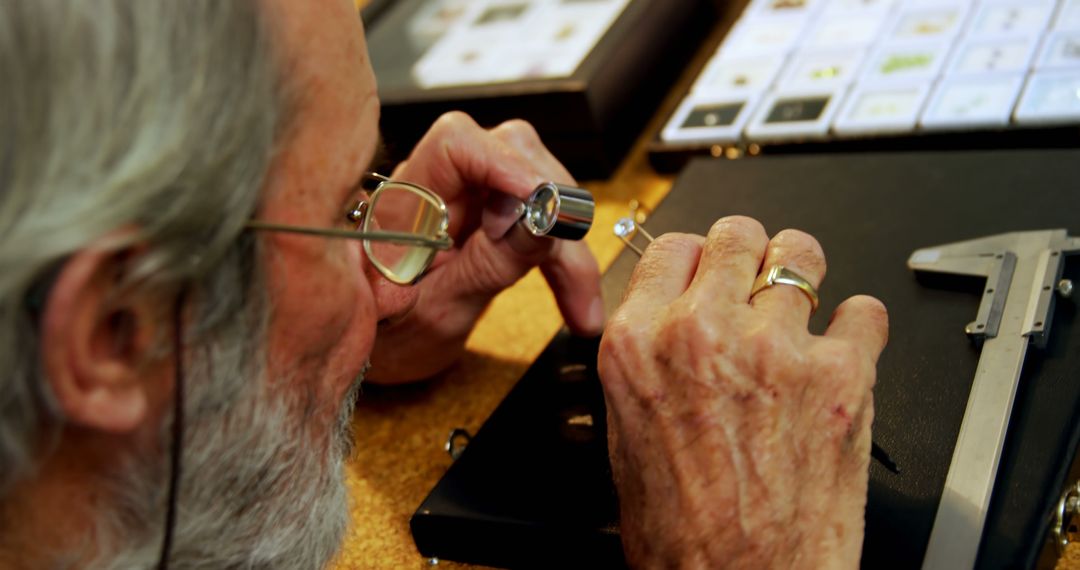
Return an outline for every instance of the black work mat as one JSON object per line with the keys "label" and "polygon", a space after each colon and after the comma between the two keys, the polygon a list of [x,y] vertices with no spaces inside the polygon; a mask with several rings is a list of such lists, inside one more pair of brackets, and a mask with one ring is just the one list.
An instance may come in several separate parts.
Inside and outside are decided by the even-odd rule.
{"label": "black work mat", "polygon": [[[921,565],[980,352],[962,331],[977,313],[983,283],[972,278],[918,277],[906,268],[906,260],[914,249],[1010,231],[1063,228],[1080,234],[1080,152],[1064,150],[763,157],[739,161],[698,159],[690,164],[670,194],[645,225],[654,234],[677,230],[704,233],[718,217],[739,213],[760,219],[771,233],[793,226],[816,235],[828,256],[829,272],[821,291],[822,310],[811,321],[811,330],[823,331],[831,310],[847,296],[863,292],[881,298],[890,309],[891,341],[879,364],[874,438],[901,466],[899,476],[872,461],[863,566],[869,568],[912,568]],[[606,460],[603,401],[595,376],[596,341],[559,335],[496,411],[412,518],[413,535],[423,555],[508,567],[609,567],[623,565],[617,532],[617,506]],[[1058,301],[1048,348],[1029,350],[979,556],[979,568],[1031,567],[1044,542],[1049,510],[1057,498],[1078,443],[1077,405],[1080,401],[1080,336],[1076,330],[1076,301]],[[637,257],[625,251],[603,278],[609,310],[616,305]],[[1066,264],[1066,277],[1080,280],[1080,262]]]}

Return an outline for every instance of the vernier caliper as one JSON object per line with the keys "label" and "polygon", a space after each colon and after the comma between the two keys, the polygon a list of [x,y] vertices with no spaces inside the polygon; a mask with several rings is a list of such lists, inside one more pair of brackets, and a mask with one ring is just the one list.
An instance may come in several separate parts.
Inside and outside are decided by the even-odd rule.
{"label": "vernier caliper", "polygon": [[1024,360],[1029,344],[1045,348],[1050,329],[1055,295],[1071,296],[1073,283],[1061,279],[1066,255],[1080,253],[1080,238],[1070,238],[1065,230],[1058,229],[1003,234],[917,250],[908,261],[909,268],[919,271],[986,277],[987,281],[976,319],[966,327],[967,334],[983,344],[981,354],[956,443],[922,567],[927,570],[972,568],[975,563]]}

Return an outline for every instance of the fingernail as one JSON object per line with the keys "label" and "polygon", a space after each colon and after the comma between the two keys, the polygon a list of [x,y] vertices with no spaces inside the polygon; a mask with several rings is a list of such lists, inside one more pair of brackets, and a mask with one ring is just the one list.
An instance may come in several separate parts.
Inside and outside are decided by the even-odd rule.
{"label": "fingernail", "polygon": [[523,204],[520,200],[505,194],[495,194],[490,200],[482,215],[482,226],[485,233],[490,240],[495,241],[502,239],[521,216]]}

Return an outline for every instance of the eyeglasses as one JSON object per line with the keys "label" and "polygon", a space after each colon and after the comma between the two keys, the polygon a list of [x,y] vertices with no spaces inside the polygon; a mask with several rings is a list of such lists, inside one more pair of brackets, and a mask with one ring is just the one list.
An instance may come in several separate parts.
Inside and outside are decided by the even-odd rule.
{"label": "eyeglasses", "polygon": [[394,283],[405,285],[415,283],[431,265],[437,251],[448,250],[453,246],[453,240],[448,234],[449,216],[446,204],[438,195],[427,189],[414,184],[392,180],[379,174],[367,173],[363,182],[365,186],[373,185],[367,196],[349,207],[343,214],[353,229],[317,228],[250,220],[245,226],[250,230],[275,231],[360,240],[369,259],[381,274]]}

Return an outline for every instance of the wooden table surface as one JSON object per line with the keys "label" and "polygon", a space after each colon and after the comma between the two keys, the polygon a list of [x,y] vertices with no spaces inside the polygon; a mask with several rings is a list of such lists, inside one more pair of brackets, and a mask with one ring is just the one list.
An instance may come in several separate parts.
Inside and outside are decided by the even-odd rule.
{"label": "wooden table surface", "polygon": [[[402,569],[431,567],[416,549],[409,530],[409,518],[452,462],[443,447],[450,430],[460,427],[475,433],[563,324],[555,302],[539,272],[535,270],[494,300],[468,341],[468,353],[460,364],[430,382],[390,389],[367,385],[358,405],[354,423],[358,450],[347,466],[347,480],[352,502],[353,524],[336,564],[335,569]],[[611,231],[614,222],[628,213],[631,200],[636,200],[647,210],[655,207],[670,189],[675,177],[655,173],[647,163],[645,145],[685,92],[712,49],[703,49],[678,81],[616,173],[609,180],[580,182],[597,197],[595,227],[585,239],[604,271],[624,247]],[[1057,564],[1058,570],[1080,570],[1080,547],[1072,547]],[[442,561],[439,568],[467,568],[471,566]],[[1054,567],[1053,557],[1045,557],[1039,567]],[[366,0],[355,0],[360,7]]]}

